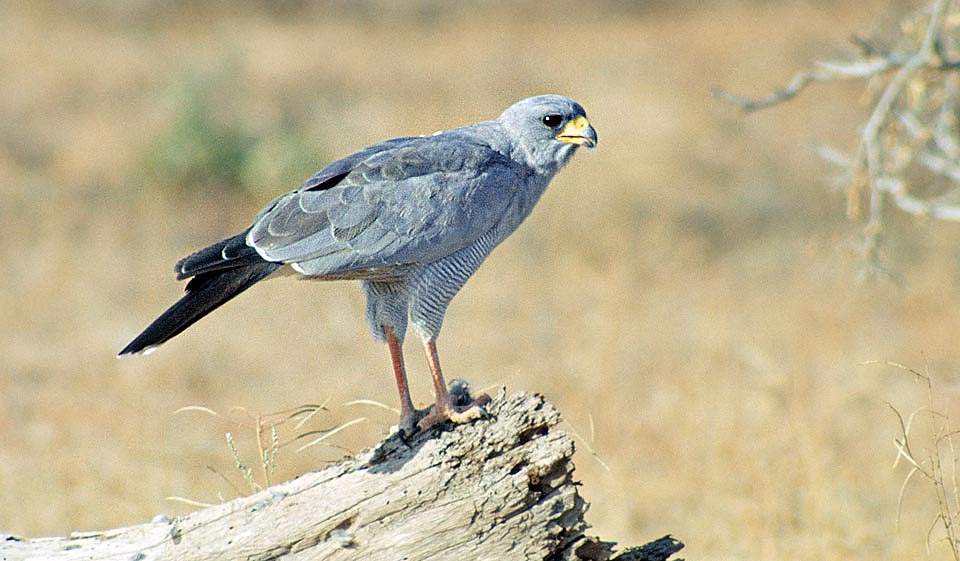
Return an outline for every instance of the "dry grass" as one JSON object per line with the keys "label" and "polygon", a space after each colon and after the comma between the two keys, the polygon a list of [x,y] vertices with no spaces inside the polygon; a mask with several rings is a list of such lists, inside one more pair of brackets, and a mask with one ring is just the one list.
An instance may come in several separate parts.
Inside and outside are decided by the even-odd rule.
{"label": "dry grass", "polygon": [[[387,353],[367,335],[359,289],[349,283],[322,285],[279,279],[254,288],[150,357],[114,360],[114,353],[180,293],[170,270],[177,257],[243,227],[269,197],[293,186],[270,183],[271,159],[295,132],[319,156],[301,171],[304,176],[335,156],[392,135],[421,133],[496,115],[508,101],[551,90],[582,101],[601,135],[599,150],[579,157],[556,181],[528,223],[499,249],[454,302],[439,344],[448,372],[482,386],[500,384],[547,394],[610,469],[583,453],[578,464],[596,533],[631,545],[670,532],[684,539],[692,559],[832,559],[923,558],[936,503],[921,493],[906,494],[896,523],[903,466],[892,470],[898,427],[885,402],[908,412],[925,402],[924,390],[900,374],[862,365],[870,359],[925,364],[939,377],[944,409],[956,415],[954,373],[960,363],[957,226],[890,218],[890,256],[905,284],[856,287],[857,257],[842,248],[855,230],[843,223],[843,195],[827,191],[826,166],[803,148],[811,140],[847,147],[855,141],[859,88],[840,85],[758,115],[742,116],[708,96],[714,85],[747,93],[783,82],[808,61],[834,53],[851,31],[871,31],[876,12],[901,8],[879,0],[867,3],[738,2],[632,9],[621,3],[558,3],[554,9],[492,1],[482,13],[451,10],[434,19],[394,9],[385,15],[357,10],[344,17],[316,10],[291,19],[248,7],[231,16],[201,2],[174,13],[112,10],[70,13],[57,3],[1,8],[0,21],[0,260],[0,358],[0,531],[37,536],[129,524],[190,508],[164,496],[211,502],[232,492],[215,472],[238,476],[224,434],[231,431],[240,456],[258,450],[255,429],[220,418],[172,414],[181,407],[199,404],[221,413],[235,407],[259,414],[326,400],[325,428],[368,416],[330,440],[356,450],[380,437],[395,420],[393,413],[347,401],[365,399],[395,403]],[[263,143],[251,152],[244,191],[200,183],[175,189],[150,171],[147,154],[175,123],[180,87],[190,75],[209,79],[211,109],[225,125]],[[283,480],[336,458],[338,451],[282,447],[272,479]],[[424,402],[429,396],[428,372],[413,342],[407,348],[413,391]],[[948,550],[934,541],[930,559],[945,559]]]}

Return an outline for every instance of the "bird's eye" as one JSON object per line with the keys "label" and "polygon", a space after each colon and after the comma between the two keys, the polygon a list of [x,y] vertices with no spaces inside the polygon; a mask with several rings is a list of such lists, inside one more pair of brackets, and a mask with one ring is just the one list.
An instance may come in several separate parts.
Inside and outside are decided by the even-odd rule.
{"label": "bird's eye", "polygon": [[562,116],[558,114],[549,114],[542,117],[542,121],[545,126],[552,128],[559,126],[562,120]]}

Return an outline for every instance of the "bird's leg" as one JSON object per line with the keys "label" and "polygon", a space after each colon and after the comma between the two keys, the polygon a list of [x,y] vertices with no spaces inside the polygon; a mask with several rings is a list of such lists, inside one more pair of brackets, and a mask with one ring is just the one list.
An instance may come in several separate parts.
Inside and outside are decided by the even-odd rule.
{"label": "bird's leg", "polygon": [[423,413],[415,409],[411,399],[403,359],[401,343],[388,325],[384,325],[383,330],[387,340],[401,404],[399,428],[402,433],[408,436],[414,434],[417,429],[417,424]]}
{"label": "bird's leg", "polygon": [[465,423],[483,417],[485,413],[483,407],[489,400],[488,396],[484,395],[462,406],[455,405],[452,400],[440,368],[439,360],[435,343],[432,339],[425,339],[424,344],[431,370],[436,397],[436,403],[427,416],[420,420],[418,424],[419,429],[423,431],[448,420],[457,423]]}

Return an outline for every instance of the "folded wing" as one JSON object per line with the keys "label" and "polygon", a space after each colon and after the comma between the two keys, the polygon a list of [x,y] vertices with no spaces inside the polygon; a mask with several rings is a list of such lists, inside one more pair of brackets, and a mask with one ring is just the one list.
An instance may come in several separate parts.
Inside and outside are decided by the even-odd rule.
{"label": "folded wing", "polygon": [[328,275],[435,261],[469,245],[496,225],[522,178],[518,164],[487,146],[468,139],[443,134],[434,136],[397,139],[376,145],[327,167],[298,189],[277,199],[259,215],[246,236],[246,243],[268,261],[294,263],[307,275]]}

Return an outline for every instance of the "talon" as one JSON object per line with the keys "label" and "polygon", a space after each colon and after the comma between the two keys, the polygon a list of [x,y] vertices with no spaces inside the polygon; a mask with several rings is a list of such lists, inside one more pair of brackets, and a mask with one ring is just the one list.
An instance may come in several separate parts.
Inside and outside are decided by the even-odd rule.
{"label": "talon", "polygon": [[449,403],[439,408],[435,406],[430,411],[424,418],[419,421],[418,426],[419,430],[424,431],[437,426],[441,426],[448,421],[458,424],[467,423],[479,419],[486,418],[487,414],[483,406],[489,402],[489,397],[484,395],[466,405],[459,406]]}
{"label": "talon", "polygon": [[456,424],[460,424],[483,418],[486,413],[482,405],[475,401],[468,406],[462,407],[456,407],[455,410],[448,415],[448,419]]}
{"label": "talon", "polygon": [[478,405],[480,409],[481,413],[481,419],[488,419],[492,417],[491,413],[488,412],[485,406],[493,400],[486,394],[482,394],[475,399],[474,403]]}
{"label": "talon", "polygon": [[413,437],[418,431],[418,423],[413,419],[406,420],[401,420],[398,424],[398,433],[404,442],[409,438]]}
{"label": "talon", "polygon": [[398,431],[403,441],[406,442],[406,439],[411,438],[421,431],[419,424],[432,412],[433,406],[429,408],[421,410],[413,408],[401,416],[401,418],[398,423]]}

